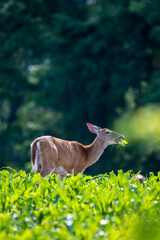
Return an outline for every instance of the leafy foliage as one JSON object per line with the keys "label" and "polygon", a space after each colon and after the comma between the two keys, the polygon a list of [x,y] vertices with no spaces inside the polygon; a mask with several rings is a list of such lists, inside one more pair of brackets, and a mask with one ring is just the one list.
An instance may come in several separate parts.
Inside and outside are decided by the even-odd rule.
{"label": "leafy foliage", "polygon": [[[85,127],[85,122],[90,122],[99,126],[113,129],[115,121],[125,114],[130,114],[130,111],[137,111],[140,107],[144,107],[151,103],[159,104],[160,94],[159,86],[160,80],[160,53],[159,49],[160,37],[160,27],[159,0],[125,0],[121,1],[101,0],[74,0],[70,1],[58,0],[53,1],[49,0],[33,0],[29,2],[25,0],[0,0],[0,7],[0,128],[0,167],[9,165],[20,169],[25,167],[30,158],[29,145],[36,137],[47,134],[71,140],[76,140],[85,144],[91,143],[90,137]],[[91,167],[88,171],[93,174],[104,173],[103,169],[114,170],[121,168],[130,169],[130,160],[136,163],[136,169],[147,172],[149,168],[155,172],[159,171],[159,160],[157,150],[148,155],[143,151],[143,158],[137,158],[137,147],[141,148],[141,152],[147,146],[138,142],[134,146],[132,139],[128,144],[133,146],[128,149],[126,161],[122,161],[126,156],[123,150],[113,151],[112,155],[104,154],[103,163],[98,161],[96,170]],[[106,157],[110,161],[105,161]],[[145,158],[146,165],[143,164]],[[152,158],[152,164],[149,163]]]}
{"label": "leafy foliage", "polygon": [[[133,182],[134,176],[130,177],[130,172],[124,173],[119,169],[117,176],[113,171],[109,174],[99,175],[94,177],[78,175],[77,177],[69,176],[63,182],[59,182],[58,178],[55,174],[46,179],[42,179],[39,174],[35,175],[32,173],[27,174],[23,171],[11,174],[6,169],[0,172],[0,234],[3,239],[62,239],[110,239],[114,240],[125,239],[133,239],[138,240],[143,238],[148,239],[158,240],[160,236],[159,227],[160,229],[160,173],[157,177],[153,173],[145,180],[144,184],[140,184],[139,179]],[[37,189],[37,184],[40,184]]]}

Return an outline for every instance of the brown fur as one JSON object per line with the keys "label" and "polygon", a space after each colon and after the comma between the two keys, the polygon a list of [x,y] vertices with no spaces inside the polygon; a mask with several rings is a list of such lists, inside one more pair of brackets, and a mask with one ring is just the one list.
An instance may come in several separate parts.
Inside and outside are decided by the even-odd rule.
{"label": "brown fur", "polygon": [[67,141],[49,136],[43,136],[35,139],[31,145],[31,159],[32,165],[36,173],[40,173],[42,177],[45,177],[52,173],[59,174],[60,180],[68,174],[72,174],[76,175],[83,172],[86,168],[96,162],[103,152],[106,147],[111,144],[117,144],[113,140],[113,138],[121,136],[117,133],[111,131],[107,129],[110,133],[108,137],[106,134],[106,129],[100,129],[100,128],[90,124],[87,125],[93,127],[92,132],[97,134],[96,138],[92,144],[85,146],[75,141]]}

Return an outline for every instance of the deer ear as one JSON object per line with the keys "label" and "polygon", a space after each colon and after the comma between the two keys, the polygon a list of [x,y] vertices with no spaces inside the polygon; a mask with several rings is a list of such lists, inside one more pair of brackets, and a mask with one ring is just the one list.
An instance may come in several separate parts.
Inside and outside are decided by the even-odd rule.
{"label": "deer ear", "polygon": [[93,125],[89,123],[86,123],[88,127],[88,128],[92,133],[96,133],[96,134],[101,130],[102,130],[100,127]]}

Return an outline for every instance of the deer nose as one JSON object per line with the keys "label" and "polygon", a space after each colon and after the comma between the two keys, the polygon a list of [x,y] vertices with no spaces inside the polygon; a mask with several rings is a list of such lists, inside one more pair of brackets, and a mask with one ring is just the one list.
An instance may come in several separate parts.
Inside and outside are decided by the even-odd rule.
{"label": "deer nose", "polygon": [[117,139],[125,139],[124,135],[119,134],[115,132],[114,131],[115,136],[113,136]]}
{"label": "deer nose", "polygon": [[124,139],[126,138],[122,135],[121,135],[117,138],[120,139]]}

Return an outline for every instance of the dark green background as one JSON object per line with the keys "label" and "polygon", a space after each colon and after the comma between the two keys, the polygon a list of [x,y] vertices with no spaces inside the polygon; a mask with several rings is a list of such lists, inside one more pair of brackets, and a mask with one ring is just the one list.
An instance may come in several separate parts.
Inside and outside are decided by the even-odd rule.
{"label": "dark green background", "polygon": [[88,131],[85,123],[90,122],[96,125],[116,130],[125,135],[129,143],[126,148],[109,146],[99,161],[94,165],[87,169],[85,173],[93,175],[119,169],[126,171],[132,168],[134,172],[142,170],[143,175],[151,171],[156,172],[160,170],[160,59],[160,0],[121,0],[96,0],[72,0],[68,1],[60,0],[10,0],[6,1],[0,0],[0,7],[0,166],[9,166],[19,169],[30,170],[30,144],[37,137],[44,135],[50,135],[70,140],[76,140],[84,144],[89,144],[96,137]]}

